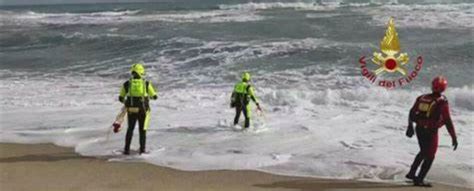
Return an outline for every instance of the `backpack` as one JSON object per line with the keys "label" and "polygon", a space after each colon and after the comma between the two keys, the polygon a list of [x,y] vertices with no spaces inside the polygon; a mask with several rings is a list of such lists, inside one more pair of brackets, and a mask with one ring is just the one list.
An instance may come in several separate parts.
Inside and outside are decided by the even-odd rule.
{"label": "backpack", "polygon": [[415,106],[415,120],[418,121],[422,120],[424,121],[429,120],[434,122],[438,120],[439,118],[439,103],[447,99],[443,96],[436,98],[433,97],[428,95],[422,95],[418,100]]}
{"label": "backpack", "polygon": [[230,107],[233,108],[238,106],[240,107],[248,104],[249,102],[249,95],[248,93],[251,86],[252,85],[248,84],[247,85],[245,93],[238,93],[234,90],[231,96],[231,103]]}
{"label": "backpack", "polygon": [[[124,87],[127,93],[129,93],[128,97],[125,104],[128,107],[140,107],[145,110],[148,110],[149,108],[149,96],[135,97],[130,96],[131,86],[131,79],[124,83]],[[144,79],[142,80],[146,83],[144,83],[144,90],[147,95],[148,93],[148,91],[149,81]]]}

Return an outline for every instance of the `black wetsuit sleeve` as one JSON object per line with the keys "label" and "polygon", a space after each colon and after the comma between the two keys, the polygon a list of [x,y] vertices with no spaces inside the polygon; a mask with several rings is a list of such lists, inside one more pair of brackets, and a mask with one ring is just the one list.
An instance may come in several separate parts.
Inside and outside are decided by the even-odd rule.
{"label": "black wetsuit sleeve", "polygon": [[420,98],[421,97],[418,97],[410,110],[409,115],[408,124],[409,126],[414,124],[411,123],[416,122],[416,115],[415,117],[416,113],[415,115],[416,109],[416,107]]}
{"label": "black wetsuit sleeve", "polygon": [[256,103],[257,105],[258,103],[256,99],[255,96],[251,96],[252,101]]}

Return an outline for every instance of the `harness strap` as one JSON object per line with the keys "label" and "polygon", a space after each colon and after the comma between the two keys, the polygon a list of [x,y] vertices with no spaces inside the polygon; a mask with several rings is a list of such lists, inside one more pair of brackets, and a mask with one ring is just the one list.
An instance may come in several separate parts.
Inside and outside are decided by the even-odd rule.
{"label": "harness strap", "polygon": [[428,118],[432,115],[433,111],[432,112],[433,106],[437,106],[440,101],[445,99],[445,96],[444,96],[437,98],[433,99],[429,105],[426,109],[426,118]]}
{"label": "harness strap", "polygon": [[432,101],[428,108],[426,113],[426,117],[429,118],[432,112],[432,110],[431,110],[434,104],[435,105],[437,102],[437,100],[433,100],[435,101]]}

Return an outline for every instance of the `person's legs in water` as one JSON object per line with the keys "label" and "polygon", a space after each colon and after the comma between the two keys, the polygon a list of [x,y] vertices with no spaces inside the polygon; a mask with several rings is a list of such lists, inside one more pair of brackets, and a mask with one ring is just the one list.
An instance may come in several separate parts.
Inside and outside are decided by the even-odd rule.
{"label": "person's legs in water", "polygon": [[236,112],[234,120],[234,125],[237,125],[239,121],[240,115],[242,110],[242,106],[240,105],[236,105]]}
{"label": "person's legs in water", "polygon": [[415,186],[431,187],[430,184],[424,182],[424,178],[425,178],[432,164],[437,150],[438,142],[437,129],[428,129],[417,127],[416,132],[420,149],[420,151],[414,161],[411,170],[407,176],[415,175],[416,171],[421,163],[421,168],[417,176],[413,178]]}
{"label": "person's legs in water", "polygon": [[409,172],[405,177],[408,179],[413,180],[416,178],[416,172],[418,168],[423,160],[423,156],[420,151],[416,156],[411,166],[411,168]]}
{"label": "person's legs in water", "polygon": [[425,133],[424,133],[422,128],[420,127],[416,127],[416,135],[418,142],[418,143],[420,150],[418,154],[416,156],[412,164],[409,172],[405,177],[408,179],[414,180],[416,177],[416,173],[420,165],[425,157],[424,157],[426,148],[425,143],[427,142]]}
{"label": "person's legs in water", "polygon": [[424,155],[423,163],[419,172],[414,182],[416,186],[431,187],[431,184],[427,183],[424,182],[424,179],[429,171],[431,167],[434,160],[438,145],[438,136],[437,129],[434,129],[434,130],[426,132],[425,136],[426,136],[425,142],[423,146],[425,148],[423,153]]}
{"label": "person's legs in water", "polygon": [[146,144],[146,134],[145,125],[146,113],[144,112],[140,112],[138,115],[139,131],[139,132],[140,152],[139,150],[140,154],[145,152]]}
{"label": "person's legs in water", "polygon": [[242,108],[243,113],[245,118],[245,128],[249,128],[250,124],[250,114],[251,116],[250,108],[250,104],[246,104],[245,107]]}
{"label": "person's legs in water", "polygon": [[422,163],[421,167],[420,171],[417,177],[415,178],[414,183],[417,186],[427,187],[431,187],[431,184],[427,183],[424,182],[424,178],[425,178],[428,172],[429,171],[434,160],[434,158],[425,158],[423,161],[423,165]]}
{"label": "person's legs in water", "polygon": [[130,113],[130,112],[127,114],[128,118],[128,127],[125,140],[125,145],[123,153],[124,154],[128,155],[130,152],[130,145],[132,140],[135,124],[138,118],[138,114],[136,113]]}

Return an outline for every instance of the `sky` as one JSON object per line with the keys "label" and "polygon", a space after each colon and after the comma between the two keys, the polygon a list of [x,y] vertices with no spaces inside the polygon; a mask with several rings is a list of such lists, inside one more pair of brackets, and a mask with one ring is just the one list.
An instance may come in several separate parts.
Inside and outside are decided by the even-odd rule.
{"label": "sky", "polygon": [[125,3],[130,2],[128,3],[139,2],[162,2],[171,1],[169,0],[0,0],[0,6],[3,5],[26,5],[47,4],[68,4],[89,3]]}

